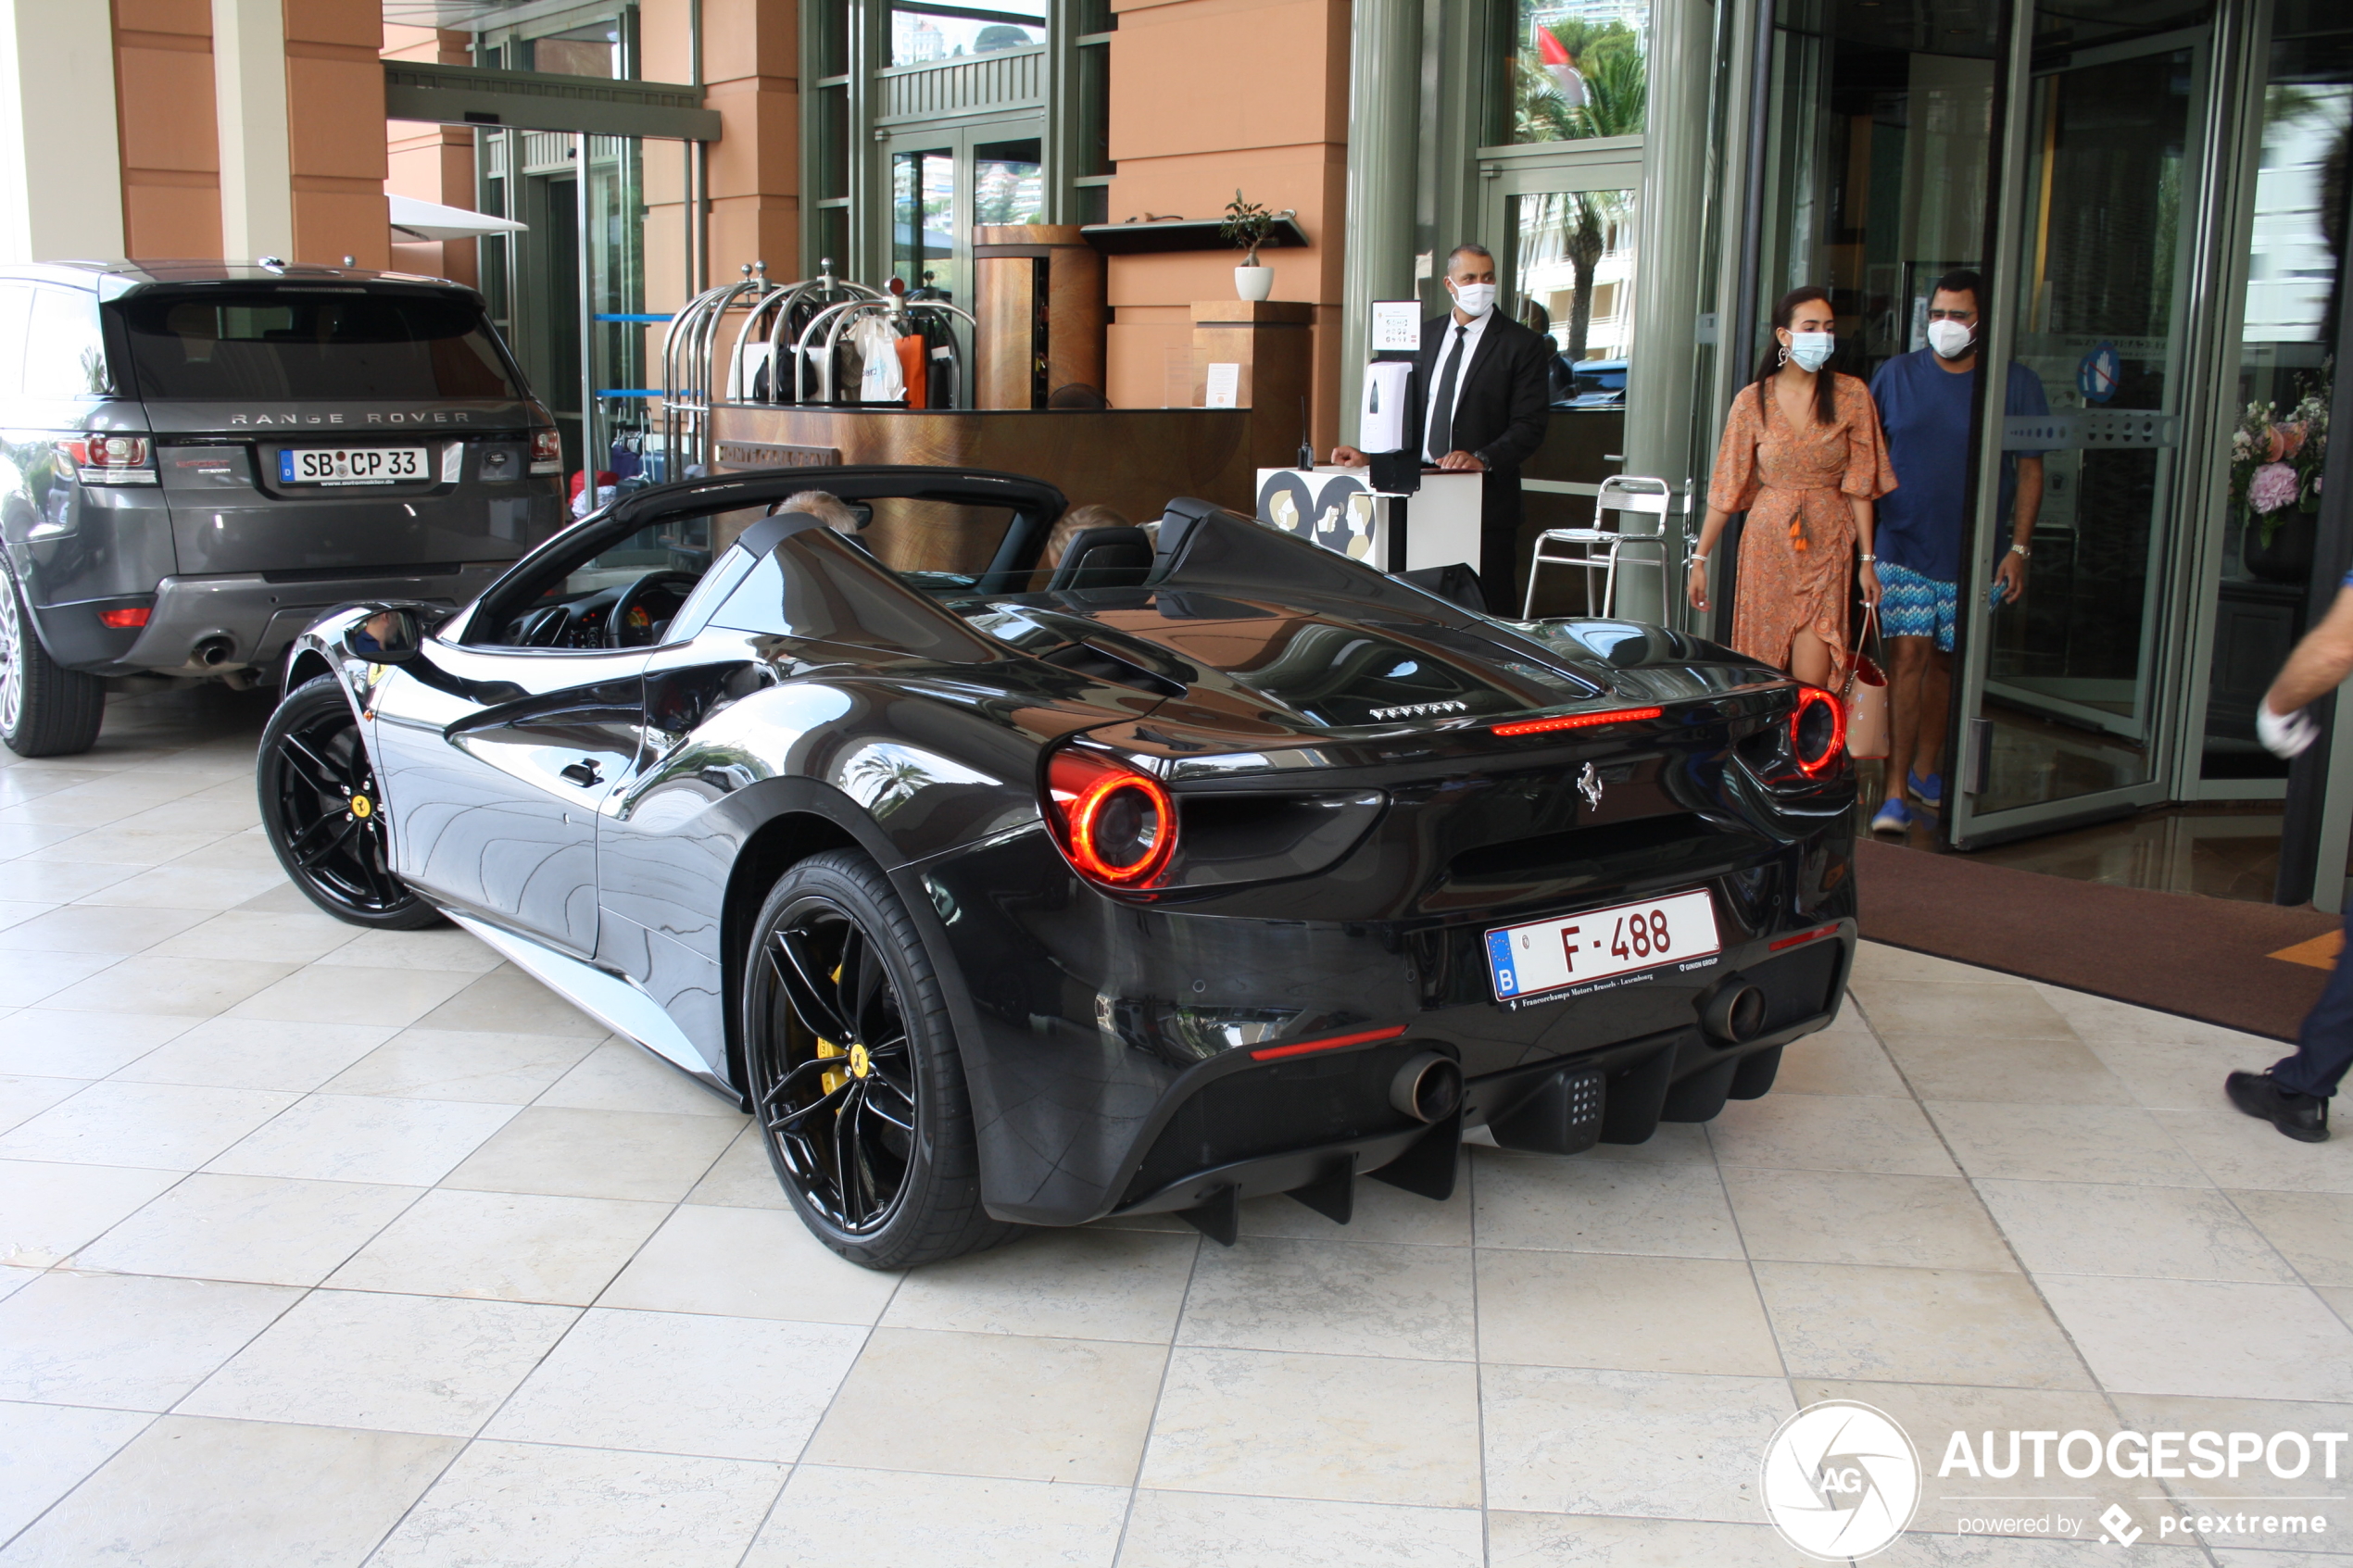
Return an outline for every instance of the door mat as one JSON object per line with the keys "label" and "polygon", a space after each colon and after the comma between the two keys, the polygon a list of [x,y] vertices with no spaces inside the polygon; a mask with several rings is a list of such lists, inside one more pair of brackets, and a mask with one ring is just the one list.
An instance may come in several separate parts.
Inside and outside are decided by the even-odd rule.
{"label": "door mat", "polygon": [[2327,980],[2327,970],[2313,963],[2340,925],[2339,918],[2311,909],[2129,888],[1987,864],[1958,854],[1932,853],[1864,840],[1857,845],[1857,881],[1864,938],[2289,1042]]}

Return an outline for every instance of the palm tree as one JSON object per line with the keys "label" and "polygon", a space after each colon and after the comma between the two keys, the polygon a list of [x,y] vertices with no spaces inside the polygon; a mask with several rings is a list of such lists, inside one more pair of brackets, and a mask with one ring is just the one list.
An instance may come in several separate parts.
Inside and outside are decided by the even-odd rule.
{"label": "palm tree", "polygon": [[[1523,141],[1597,138],[1640,133],[1645,124],[1647,92],[1646,64],[1638,37],[1620,21],[1600,25],[1576,19],[1556,25],[1552,33],[1574,58],[1585,86],[1583,104],[1571,107],[1543,65],[1533,43],[1516,60],[1516,125]],[[1566,358],[1571,365],[1584,358],[1591,326],[1593,277],[1613,225],[1626,216],[1626,199],[1611,193],[1579,193],[1570,196],[1563,248],[1571,267],[1573,288]]]}

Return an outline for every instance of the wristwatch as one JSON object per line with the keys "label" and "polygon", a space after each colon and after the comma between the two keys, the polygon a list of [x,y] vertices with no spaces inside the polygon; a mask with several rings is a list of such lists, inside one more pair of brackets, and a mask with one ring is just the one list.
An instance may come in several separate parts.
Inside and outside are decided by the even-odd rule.
{"label": "wristwatch", "polygon": [[2013,543],[2010,546],[2010,553],[2014,553],[2022,558],[2031,558],[2032,551],[2028,546],[2017,543]]}

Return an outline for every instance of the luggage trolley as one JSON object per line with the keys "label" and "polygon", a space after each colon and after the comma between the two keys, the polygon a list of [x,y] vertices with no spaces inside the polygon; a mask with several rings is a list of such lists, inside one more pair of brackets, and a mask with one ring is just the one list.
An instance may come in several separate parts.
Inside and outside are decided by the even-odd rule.
{"label": "luggage trolley", "polygon": [[[1540,535],[1530,566],[1521,618],[1529,618],[1540,571],[1546,565],[1579,568],[1586,572],[1589,610],[1605,618],[1615,613],[1615,591],[1621,554],[1639,546],[1655,548],[1658,557],[1653,561],[1628,555],[1627,566],[1650,566],[1660,571],[1662,597],[1671,589],[1671,558],[1680,553],[1681,540],[1667,533],[1667,518],[1685,512],[1688,501],[1662,478],[1614,475],[1602,481],[1596,495],[1593,527],[1547,530]],[[1603,593],[1597,608],[1592,598],[1592,575],[1597,571],[1603,574]],[[1611,511],[1619,513],[1619,527],[1604,526]],[[1638,529],[1630,525],[1642,518],[1657,520]],[[1554,546],[1577,551],[1573,554],[1547,553]]]}

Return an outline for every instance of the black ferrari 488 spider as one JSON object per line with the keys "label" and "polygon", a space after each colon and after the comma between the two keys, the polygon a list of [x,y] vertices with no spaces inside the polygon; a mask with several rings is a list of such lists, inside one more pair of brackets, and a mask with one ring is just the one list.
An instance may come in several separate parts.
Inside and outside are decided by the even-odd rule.
{"label": "black ferrari 488 spider", "polygon": [[1282,1192],[1345,1223],[1359,1176],[1445,1198],[1467,1127],[1509,1148],[1572,1154],[1766,1093],[1785,1044],[1835,1016],[1855,943],[1851,770],[1835,700],[1715,645],[1633,622],[1495,620],[1202,501],[1176,500],[1153,527],[1091,529],[1038,566],[1064,497],[1033,479],[948,470],[836,467],[688,482],[632,494],[535,551],[468,607],[375,604],[331,613],[296,641],[258,764],[265,825],[290,876],[324,909],[368,926],[454,920],[592,1015],[735,1099],[760,1121],[777,1173],[805,1223],[839,1254],[877,1268],[921,1264],[995,1243],[1025,1226],[1170,1211],[1230,1242],[1241,1198]]}

